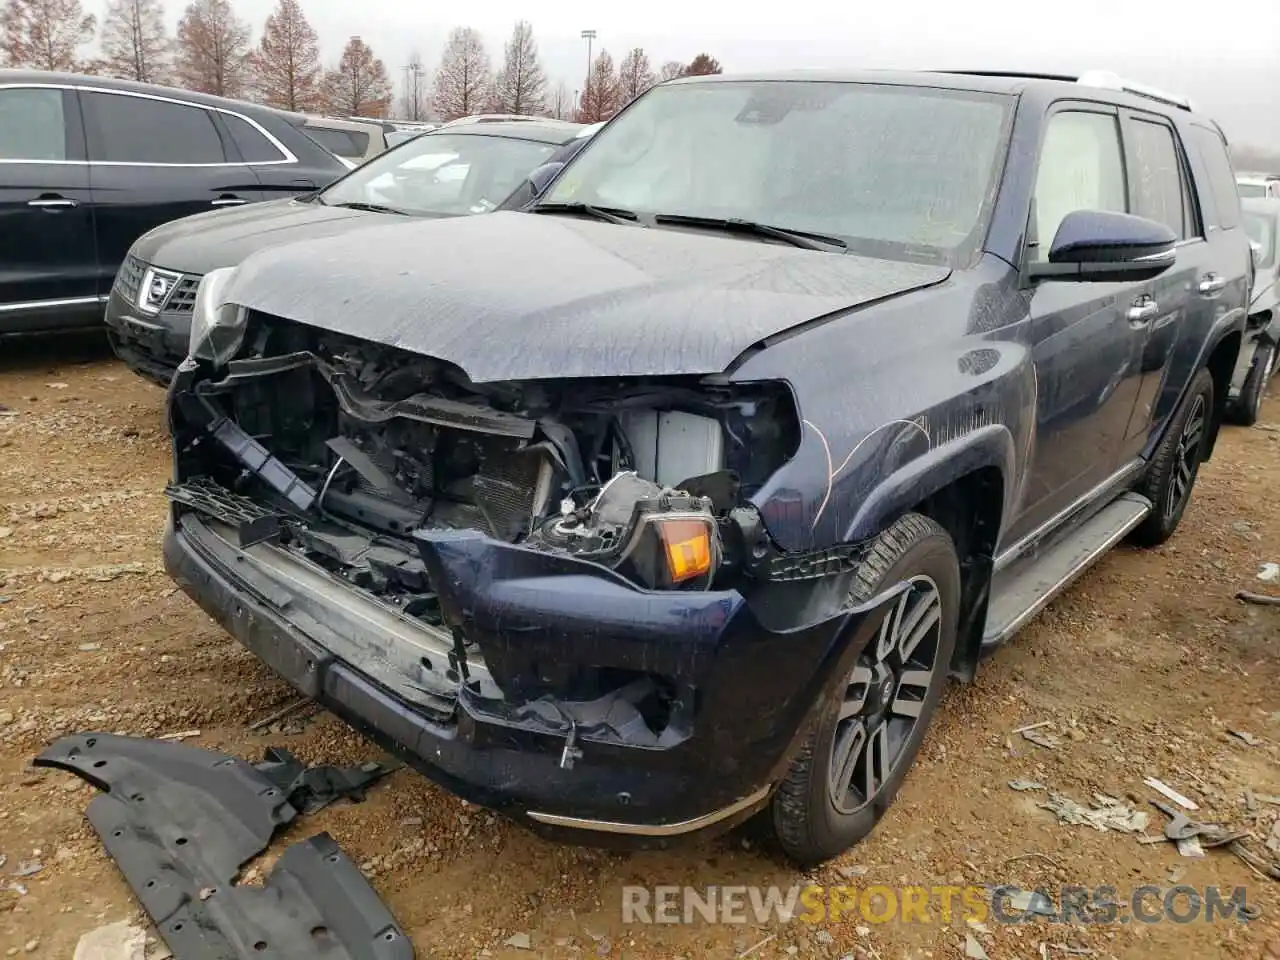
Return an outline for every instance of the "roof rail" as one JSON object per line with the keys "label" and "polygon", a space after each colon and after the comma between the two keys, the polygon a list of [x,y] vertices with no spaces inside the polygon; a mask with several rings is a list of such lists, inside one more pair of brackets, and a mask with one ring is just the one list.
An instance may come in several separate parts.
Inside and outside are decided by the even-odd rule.
{"label": "roof rail", "polygon": [[1004,70],[946,69],[931,71],[941,73],[959,75],[982,77],[1039,80],[1049,80],[1069,82],[1075,82],[1078,78],[1074,75],[1057,74],[1049,73]]}
{"label": "roof rail", "polygon": [[1166,92],[1150,86],[1125,79],[1110,71],[1095,70],[1083,73],[1076,80],[1078,84],[1124,92],[1188,111],[1194,111],[1191,101],[1184,97]]}
{"label": "roof rail", "polygon": [[1004,70],[971,70],[940,70],[935,72],[973,76],[1033,80],[1037,79],[1070,82],[1134,95],[1189,111],[1195,111],[1189,99],[1146,85],[1125,79],[1110,71],[1096,70],[1076,75]]}

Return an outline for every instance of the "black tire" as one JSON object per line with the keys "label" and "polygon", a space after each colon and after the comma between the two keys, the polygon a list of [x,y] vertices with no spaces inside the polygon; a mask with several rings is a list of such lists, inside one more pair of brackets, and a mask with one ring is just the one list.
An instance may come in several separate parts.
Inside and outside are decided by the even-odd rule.
{"label": "black tire", "polygon": [[1168,540],[1176,530],[1189,502],[1211,431],[1214,406],[1214,383],[1208,369],[1201,369],[1196,374],[1189,389],[1158,447],[1137,491],[1152,501],[1153,510],[1129,537],[1132,542],[1141,546],[1156,546]]}
{"label": "black tire", "polygon": [[[886,619],[886,628],[903,623],[933,621],[931,591],[935,592],[940,606],[935,627],[910,650],[930,647],[934,664],[927,683],[909,685],[890,671],[896,657],[900,673],[906,664],[921,662],[916,656],[900,657],[905,638],[894,642],[889,656],[877,656],[885,630],[872,640],[843,689],[812,719],[809,735],[774,795],[768,813],[774,836],[787,857],[806,867],[832,859],[869,834],[891,804],[916,755],[943,690],[955,644],[961,593],[958,557],[950,535],[939,524],[920,514],[908,514],[878,536],[858,569],[850,599],[860,604],[903,579],[915,584]],[[847,730],[861,723],[868,766],[877,743],[884,743],[882,757],[890,752],[890,723],[901,724],[898,708],[908,702],[917,714],[911,727],[900,734],[887,775],[880,779],[878,790],[864,790],[859,807],[849,810],[848,799],[859,797],[851,789],[830,787],[838,731],[844,744],[858,742]],[[841,718],[849,691],[863,686],[864,713]],[[862,684],[856,679],[868,659],[876,659],[874,679]],[[848,770],[850,782],[859,775],[854,759],[847,759],[841,767]],[[879,720],[871,716],[870,703],[884,705],[889,703]],[[904,695],[904,690],[924,691],[918,698]],[[857,750],[850,748],[845,757],[852,758]],[[884,677],[878,672],[882,666],[890,676]]]}
{"label": "black tire", "polygon": [[1275,362],[1276,350],[1274,346],[1262,348],[1264,351],[1255,362],[1246,379],[1239,396],[1231,410],[1231,422],[1244,426],[1253,426],[1258,420],[1261,406]]}

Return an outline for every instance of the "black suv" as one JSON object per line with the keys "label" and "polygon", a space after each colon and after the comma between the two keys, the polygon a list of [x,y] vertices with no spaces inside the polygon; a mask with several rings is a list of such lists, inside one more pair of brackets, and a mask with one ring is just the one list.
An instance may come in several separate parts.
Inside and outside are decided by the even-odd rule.
{"label": "black suv", "polygon": [[104,78],[0,69],[0,311],[0,335],[99,324],[115,275],[133,241],[152,227],[188,214],[316,190],[342,175],[347,167],[300,131],[307,118],[244,103],[163,87]]}
{"label": "black suv", "polygon": [[267,250],[203,279],[195,301],[193,353],[173,377],[169,406],[176,461],[166,568],[199,604],[282,676],[455,791],[559,836],[657,842],[764,813],[788,854],[806,864],[834,856],[869,832],[891,802],[919,747],[948,675],[964,678],[1076,576],[1123,539],[1156,545],[1174,534],[1217,434],[1244,325],[1252,259],[1224,139],[1216,124],[1172,98],[1118,80],[869,72],[865,74],[692,78],[655,86],[600,131],[523,212],[392,225]]}

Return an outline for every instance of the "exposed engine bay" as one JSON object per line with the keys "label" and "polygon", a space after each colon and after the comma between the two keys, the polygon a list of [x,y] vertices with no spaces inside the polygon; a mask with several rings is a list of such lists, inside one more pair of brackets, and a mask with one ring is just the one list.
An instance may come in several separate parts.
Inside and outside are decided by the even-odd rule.
{"label": "exposed engine bay", "polygon": [[180,483],[170,486],[169,497],[224,522],[238,521],[242,544],[270,539],[427,622],[439,622],[432,591],[411,536],[421,528],[475,529],[502,541],[599,562],[642,588],[706,590],[740,577],[745,528],[763,535],[748,499],[796,450],[800,430],[789,389],[783,384],[740,385],[709,378],[471,384],[455,366],[393,348],[272,319],[255,318],[241,358],[175,396],[184,426],[177,433]]}

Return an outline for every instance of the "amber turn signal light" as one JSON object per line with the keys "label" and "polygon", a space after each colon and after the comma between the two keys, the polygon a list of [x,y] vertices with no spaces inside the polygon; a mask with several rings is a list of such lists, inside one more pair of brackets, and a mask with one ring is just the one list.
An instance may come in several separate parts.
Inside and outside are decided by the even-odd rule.
{"label": "amber turn signal light", "polygon": [[708,574],[712,567],[711,529],[705,521],[690,519],[671,519],[660,521],[656,525],[664,547],[668,572],[672,583],[679,583]]}

